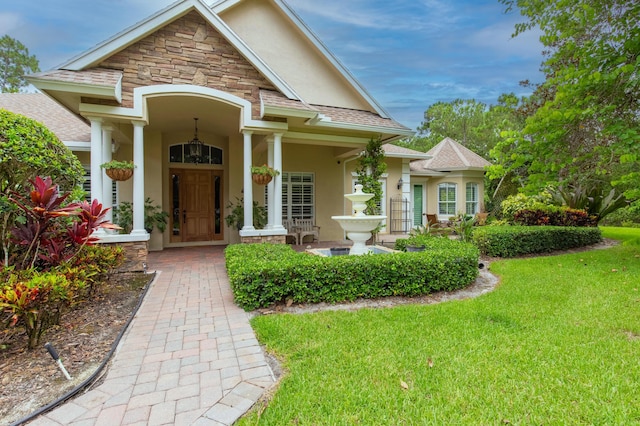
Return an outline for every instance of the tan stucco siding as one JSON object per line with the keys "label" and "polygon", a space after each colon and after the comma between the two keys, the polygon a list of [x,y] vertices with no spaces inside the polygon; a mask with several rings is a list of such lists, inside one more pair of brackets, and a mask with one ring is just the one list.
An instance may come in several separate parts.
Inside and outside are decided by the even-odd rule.
{"label": "tan stucco siding", "polygon": [[482,209],[484,197],[484,185],[483,172],[466,171],[436,178],[430,178],[427,183],[427,213],[432,214],[438,214],[438,185],[442,183],[452,183],[456,185],[456,213],[462,212],[466,212],[466,183],[476,183],[478,187],[479,207]]}
{"label": "tan stucco siding", "polygon": [[219,15],[267,64],[272,69],[307,103],[340,107],[361,110],[372,110],[372,108],[341,74],[336,69],[282,12],[275,8],[269,1],[249,0]]}
{"label": "tan stucco siding", "polygon": [[222,90],[247,100],[253,104],[253,118],[259,117],[259,88],[275,90],[272,84],[265,78],[234,48],[211,26],[196,12],[192,12],[115,54],[98,65],[98,67],[123,70],[122,93],[122,106],[133,107],[133,88],[161,84],[190,84]]}

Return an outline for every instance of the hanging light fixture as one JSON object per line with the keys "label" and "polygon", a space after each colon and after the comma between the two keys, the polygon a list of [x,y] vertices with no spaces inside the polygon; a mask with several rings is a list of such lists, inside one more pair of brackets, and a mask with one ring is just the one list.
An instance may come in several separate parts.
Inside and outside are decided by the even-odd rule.
{"label": "hanging light fixture", "polygon": [[197,122],[198,118],[194,118],[195,124],[195,129],[194,138],[188,142],[189,154],[192,161],[197,164],[203,162],[203,142],[198,139],[198,133]]}

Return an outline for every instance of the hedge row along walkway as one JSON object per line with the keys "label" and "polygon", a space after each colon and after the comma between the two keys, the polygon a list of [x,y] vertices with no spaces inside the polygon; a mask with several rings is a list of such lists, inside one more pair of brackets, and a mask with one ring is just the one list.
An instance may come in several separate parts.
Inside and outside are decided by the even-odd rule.
{"label": "hedge row along walkway", "polygon": [[249,323],[247,314],[233,303],[233,297],[225,268],[222,247],[200,247],[167,250],[149,255],[149,269],[160,271],[128,331],[124,336],[102,383],[97,387],[33,421],[29,425],[230,425],[246,412],[275,381],[262,350]]}

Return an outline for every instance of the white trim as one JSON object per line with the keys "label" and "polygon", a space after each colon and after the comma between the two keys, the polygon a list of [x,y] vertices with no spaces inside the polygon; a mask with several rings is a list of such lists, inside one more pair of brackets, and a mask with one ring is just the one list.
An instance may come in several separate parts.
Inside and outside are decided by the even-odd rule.
{"label": "white trim", "polygon": [[[333,121],[329,118],[321,114],[317,114],[321,118],[317,120],[305,122],[306,125],[312,125],[321,128],[333,128],[346,130],[362,131],[376,133],[388,133],[396,135],[392,140],[396,140],[404,136],[412,136],[416,133],[408,129],[401,129],[393,127],[374,126]],[[389,142],[389,140],[385,140],[385,142]]]}
{"label": "white trim", "polygon": [[343,143],[354,144],[366,144],[371,138],[350,137],[346,136],[323,134],[312,133],[294,132],[287,132],[284,134],[284,138],[293,139],[314,141],[327,142]]}
{"label": "white trim", "polygon": [[74,93],[104,99],[113,99],[119,102],[122,100],[121,92],[122,82],[121,84],[122,77],[115,86],[90,84],[84,83],[53,80],[46,78],[40,78],[36,76],[27,76],[26,79],[44,93],[46,91],[60,91],[70,93]]}
{"label": "white trim", "polygon": [[106,234],[97,236],[99,239],[100,243],[116,243],[131,242],[148,241],[150,238],[150,234],[147,233],[143,235],[139,234],[140,235],[124,234],[110,234]]}
{"label": "white trim", "polygon": [[63,141],[63,144],[72,151],[79,152],[90,152],[91,150],[91,146],[90,142],[84,141]]}
{"label": "white trim", "polygon": [[429,159],[433,158],[431,157],[433,156],[425,153],[419,153],[414,154],[408,153],[388,153],[388,152],[383,155],[388,158],[397,158],[414,160],[416,159],[420,160]]}
{"label": "white trim", "polygon": [[317,112],[312,110],[308,110],[278,106],[265,105],[263,100],[261,98],[261,116],[264,117],[265,115],[287,117],[312,118],[316,116]]}
{"label": "white trim", "polygon": [[290,99],[301,99],[299,95],[282,79],[223,21],[219,17],[214,11],[201,0],[179,0],[142,21],[126,29],[88,51],[77,56],[57,68],[79,71],[96,65],[116,52],[134,43],[161,28],[168,23],[184,16],[193,10],[199,13],[246,59],[268,80],[281,92]]}
{"label": "white trim", "polygon": [[195,96],[217,100],[240,109],[240,126],[239,131],[246,130],[255,130],[259,131],[272,130],[286,131],[288,127],[287,123],[282,123],[254,120],[251,116],[252,105],[249,101],[229,93],[216,89],[186,84],[176,85],[169,84],[139,87],[134,89],[133,98],[133,108],[118,107],[81,103],[79,107],[81,115],[98,115],[102,117],[117,118],[124,118],[149,122],[146,98],[168,96]]}

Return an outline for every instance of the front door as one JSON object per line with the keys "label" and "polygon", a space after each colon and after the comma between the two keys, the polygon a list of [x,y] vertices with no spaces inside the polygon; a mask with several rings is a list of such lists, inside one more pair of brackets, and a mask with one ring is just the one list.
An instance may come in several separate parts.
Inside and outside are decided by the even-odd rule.
{"label": "front door", "polygon": [[413,226],[415,227],[423,224],[423,185],[417,184],[413,186]]}
{"label": "front door", "polygon": [[173,169],[170,171],[172,192],[171,196],[172,204],[171,230],[172,228],[171,242],[194,242],[223,240],[222,213],[222,171],[213,170]]}

